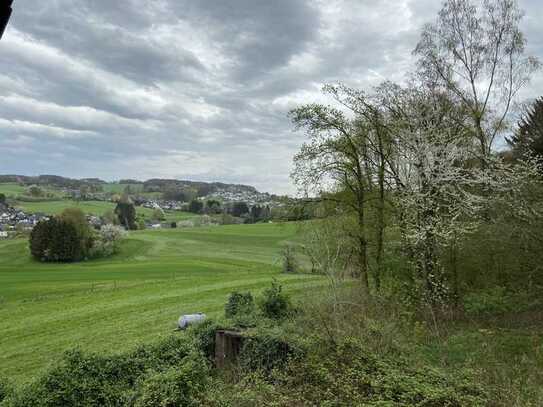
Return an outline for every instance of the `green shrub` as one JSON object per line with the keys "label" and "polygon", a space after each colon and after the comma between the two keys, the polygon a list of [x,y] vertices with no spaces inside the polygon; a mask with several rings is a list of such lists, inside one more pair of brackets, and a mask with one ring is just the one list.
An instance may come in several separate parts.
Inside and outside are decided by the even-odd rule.
{"label": "green shrub", "polygon": [[[439,370],[426,367],[417,367],[406,357],[399,355],[385,355],[372,353],[357,339],[348,338],[344,340],[339,339],[333,347],[327,342],[313,342],[310,347],[292,351],[289,356],[265,368],[255,365],[246,365],[239,382],[225,384],[219,383],[207,392],[205,405],[216,406],[361,406],[411,406],[442,407],[485,406],[489,404],[486,395],[465,372],[456,372],[452,375]],[[244,358],[250,353],[255,361],[259,358],[266,360],[266,354],[275,355],[282,353],[273,345],[276,340],[284,346],[286,342],[276,337],[271,340],[260,338],[261,342],[257,346],[253,343],[245,347],[242,354]],[[297,347],[288,341],[288,346]]]}
{"label": "green shrub", "polygon": [[208,407],[235,407],[274,406],[293,406],[289,399],[289,395],[284,395],[280,393],[280,389],[273,385],[265,375],[261,372],[249,372],[242,375],[236,383],[229,383],[219,379],[214,380],[208,387],[208,389],[202,400],[202,405]]}
{"label": "green shrub", "polygon": [[333,347],[315,343],[315,348],[305,357],[291,359],[286,369],[275,371],[272,380],[283,394],[288,394],[292,405],[316,405],[327,406],[350,405],[379,406],[480,406],[487,405],[485,394],[465,375],[452,376],[428,367],[417,368],[408,360],[399,355],[391,356],[378,355],[368,351],[359,340],[347,338]]}
{"label": "green shrub", "polygon": [[465,311],[469,315],[491,315],[502,314],[510,312],[524,312],[541,305],[540,295],[534,289],[532,293],[523,290],[509,291],[505,287],[497,286],[474,292],[465,295],[463,302]]}
{"label": "green shrub", "polygon": [[252,295],[250,292],[242,293],[235,291],[231,293],[225,306],[225,318],[232,318],[236,316],[250,314],[254,312],[255,308],[254,300]]}
{"label": "green shrub", "polygon": [[289,359],[302,356],[305,352],[303,348],[295,341],[286,339],[277,331],[269,330],[251,334],[245,337],[239,357],[239,364],[246,371],[262,371],[268,374],[274,369],[280,368],[285,366]]}
{"label": "green shrub", "polygon": [[151,407],[160,406],[164,407],[185,406],[199,406],[199,397],[205,390],[209,374],[209,370],[206,361],[200,356],[192,356],[185,359],[182,364],[160,372],[154,373],[148,376],[142,381],[138,387],[136,399],[133,405],[136,407]]}
{"label": "green shrub", "polygon": [[30,236],[30,250],[33,257],[37,260],[47,262],[69,262],[78,261],[82,259],[85,253],[85,249],[75,226],[69,222],[56,218],[51,219],[39,222],[33,229]]}
{"label": "green shrub", "polygon": [[142,381],[146,375],[156,372],[164,371],[172,367],[181,366],[187,357],[193,350],[192,344],[184,337],[171,336],[157,343],[140,347],[134,351],[119,355],[107,356],[92,354],[86,354],[78,350],[67,352],[61,361],[31,384],[24,387],[12,397],[7,398],[7,406],[11,407],[26,406],[70,406],[74,405],[103,406],[119,406],[130,405],[129,401],[135,398],[136,384]]}
{"label": "green shrub", "polygon": [[126,235],[126,231],[121,227],[109,224],[100,227],[102,228],[95,234],[92,247],[88,255],[92,258],[99,258],[108,257],[118,252],[120,247],[120,243]]}
{"label": "green shrub", "polygon": [[270,288],[264,289],[263,296],[259,304],[260,309],[263,315],[267,318],[279,320],[288,316],[291,312],[292,308],[289,297],[284,292],[283,294],[281,285],[275,280],[273,280]]}
{"label": "green shrub", "polygon": [[206,320],[201,323],[194,325],[189,328],[188,333],[192,337],[195,348],[210,360],[213,360],[215,356],[215,338],[217,330],[223,328],[223,326],[212,320]]}
{"label": "green shrub", "polygon": [[80,243],[81,250],[83,257],[87,257],[90,249],[93,246],[94,236],[93,230],[90,226],[87,220],[86,216],[82,210],[78,208],[65,208],[62,212],[58,217],[59,219],[68,223],[74,226],[76,230]]}

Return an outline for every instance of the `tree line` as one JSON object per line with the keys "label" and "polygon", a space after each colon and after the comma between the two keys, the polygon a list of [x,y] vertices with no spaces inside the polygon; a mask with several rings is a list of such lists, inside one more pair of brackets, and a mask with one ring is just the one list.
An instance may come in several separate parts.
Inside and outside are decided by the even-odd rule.
{"label": "tree line", "polygon": [[[543,276],[534,265],[542,260],[537,245],[543,241],[541,170],[543,100],[538,100],[526,111],[515,131],[510,120],[515,97],[541,65],[536,58],[526,55],[526,41],[518,26],[522,16],[515,1],[499,0],[475,4],[466,0],[447,0],[434,23],[425,26],[414,52],[417,59],[417,68],[402,85],[387,81],[371,89],[356,89],[340,83],[325,86],[323,91],[331,104],[307,104],[291,110],[290,116],[295,128],[306,132],[308,139],[294,159],[293,180],[305,195],[319,198],[328,222],[336,222],[336,228],[317,221],[306,242],[306,248],[325,272],[347,267],[360,279],[368,292],[381,292],[384,279],[401,279],[409,285],[419,299],[430,305],[455,303],[466,285],[492,281],[502,284],[517,283],[528,285],[543,281]],[[513,130],[515,135],[508,137],[512,154],[499,153],[494,146]],[[494,268],[496,251],[507,257],[507,269],[500,272]],[[521,249],[531,264],[512,264]],[[474,246],[479,250],[479,259],[466,263]],[[399,264],[391,264],[390,258],[400,258]],[[482,239],[490,239],[491,249]],[[335,230],[342,230],[340,240]]]}

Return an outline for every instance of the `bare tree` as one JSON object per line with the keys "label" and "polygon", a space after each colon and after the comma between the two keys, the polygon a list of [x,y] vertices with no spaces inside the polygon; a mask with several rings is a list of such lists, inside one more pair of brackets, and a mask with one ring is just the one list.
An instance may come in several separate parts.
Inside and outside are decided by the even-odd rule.
{"label": "bare tree", "polygon": [[518,27],[523,15],[519,8],[516,0],[446,0],[435,23],[426,25],[423,29],[421,38],[414,52],[419,58],[419,72],[425,82],[449,91],[468,110],[471,117],[473,133],[478,143],[478,154],[483,162],[490,154],[493,143],[498,135],[504,128],[512,102],[517,93],[529,81],[531,74],[541,66],[536,58],[525,55],[526,40]]}

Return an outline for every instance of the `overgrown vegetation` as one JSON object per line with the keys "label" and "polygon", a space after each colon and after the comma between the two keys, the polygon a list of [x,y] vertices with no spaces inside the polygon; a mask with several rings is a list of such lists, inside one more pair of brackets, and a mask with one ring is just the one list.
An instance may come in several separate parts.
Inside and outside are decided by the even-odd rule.
{"label": "overgrown vegetation", "polygon": [[179,337],[169,337],[155,344],[141,347],[132,352],[109,356],[86,354],[78,350],[67,352],[60,361],[36,381],[5,399],[1,406],[18,406],[105,405],[112,406],[197,405],[196,398],[201,392],[207,378],[208,368],[206,362],[197,352],[187,338]]}
{"label": "overgrown vegetation", "polygon": [[[293,110],[290,116],[296,128],[304,130],[310,139],[295,157],[294,180],[302,191],[314,193],[320,202],[322,220],[306,233],[305,253],[310,257],[314,269],[330,276],[344,274],[349,263],[352,275],[360,278],[367,292],[376,295],[402,287],[400,295],[409,297],[410,304],[420,312],[431,314],[432,318],[461,311],[462,297],[471,291],[499,286],[512,290],[529,290],[543,283],[541,251],[535,247],[543,242],[541,203],[543,199],[542,163],[537,160],[538,114],[537,104],[521,122],[515,148],[531,150],[512,161],[493,151],[494,142],[508,130],[507,118],[514,96],[540,65],[536,59],[525,54],[525,40],[518,28],[522,13],[515,2],[498,0],[480,3],[467,0],[445,2],[436,22],[425,27],[415,53],[419,60],[411,82],[404,86],[386,82],[370,90],[353,89],[340,84],[325,86],[324,93],[334,101],[333,105],[306,104]],[[342,238],[334,238],[330,223],[341,229]],[[395,258],[396,265],[385,263]]]}
{"label": "overgrown vegetation", "polygon": [[[209,320],[192,328],[186,333],[178,334],[124,353],[110,356],[85,353],[79,350],[68,351],[63,358],[33,382],[18,388],[6,386],[5,397],[2,406],[112,405],[125,406],[185,405],[234,406],[344,405],[486,405],[488,397],[484,390],[474,384],[472,372],[463,370],[452,373],[416,362],[413,354],[405,353],[399,338],[386,337],[385,325],[372,324],[367,315],[354,318],[349,317],[350,310],[332,317],[344,317],[337,325],[331,318],[316,319],[311,304],[325,310],[328,303],[321,301],[306,301],[303,311],[279,323],[266,318],[258,320],[257,325],[246,332],[238,361],[227,370],[217,371],[213,368],[215,329],[229,327],[228,323],[217,324]],[[314,330],[314,323],[333,324],[334,335],[328,336],[325,330]],[[378,343],[383,340],[390,342],[386,347]]]}

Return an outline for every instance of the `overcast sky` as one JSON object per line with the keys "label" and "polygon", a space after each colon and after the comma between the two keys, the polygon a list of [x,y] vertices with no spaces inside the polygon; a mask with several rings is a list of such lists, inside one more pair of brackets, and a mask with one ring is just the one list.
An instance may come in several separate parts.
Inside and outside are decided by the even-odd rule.
{"label": "overcast sky", "polygon": [[[433,20],[440,6],[441,0],[25,0],[15,0],[13,17],[0,45],[0,172],[34,175],[47,173],[75,177],[99,177],[110,180],[128,177],[142,179],[157,177],[252,184],[262,191],[285,193],[295,192],[289,179],[292,157],[304,140],[303,134],[294,133],[285,113],[297,104],[318,101],[322,84],[340,80],[354,86],[367,87],[386,79],[400,81],[412,65],[411,51],[415,47],[421,24]],[[531,53],[543,58],[543,2],[539,0],[522,0],[521,5],[527,14],[523,24]],[[522,97],[543,95],[543,77],[540,73]]]}

